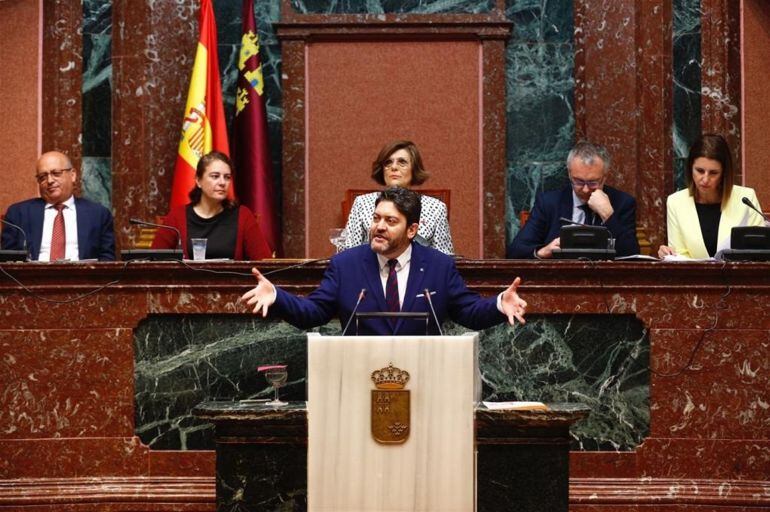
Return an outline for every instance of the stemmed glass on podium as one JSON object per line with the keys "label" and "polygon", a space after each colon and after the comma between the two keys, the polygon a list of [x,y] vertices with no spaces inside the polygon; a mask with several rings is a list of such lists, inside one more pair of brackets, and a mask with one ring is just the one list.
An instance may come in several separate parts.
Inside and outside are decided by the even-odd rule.
{"label": "stemmed glass on podium", "polygon": [[287,369],[287,365],[270,365],[268,366],[262,366],[258,367],[258,372],[264,372],[267,382],[271,384],[274,390],[274,400],[269,401],[265,404],[275,407],[287,406],[289,403],[279,400],[279,388],[284,386],[286,384],[288,375]]}

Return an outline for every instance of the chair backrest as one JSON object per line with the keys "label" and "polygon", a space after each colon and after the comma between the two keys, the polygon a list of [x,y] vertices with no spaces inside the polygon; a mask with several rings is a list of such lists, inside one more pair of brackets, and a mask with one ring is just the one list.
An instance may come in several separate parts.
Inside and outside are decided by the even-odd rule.
{"label": "chair backrest", "polygon": [[[341,204],[343,222],[347,222],[348,217],[354,201],[356,197],[373,192],[377,192],[380,190],[368,189],[347,189],[345,192],[345,197]],[[421,194],[433,197],[440,200],[446,204],[447,208],[447,215],[448,221],[451,210],[450,201],[451,191],[448,189],[422,189],[418,190],[414,189]]]}

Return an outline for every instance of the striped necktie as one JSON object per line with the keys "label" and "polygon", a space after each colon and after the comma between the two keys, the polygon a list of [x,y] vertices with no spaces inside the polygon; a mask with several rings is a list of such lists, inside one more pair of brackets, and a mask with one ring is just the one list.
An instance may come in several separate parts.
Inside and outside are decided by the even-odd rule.
{"label": "striped necktie", "polygon": [[63,213],[63,210],[66,206],[60,203],[54,205],[53,208],[57,210],[57,214],[54,220],[52,234],[49,261],[55,261],[64,259],[66,250],[66,237]]}

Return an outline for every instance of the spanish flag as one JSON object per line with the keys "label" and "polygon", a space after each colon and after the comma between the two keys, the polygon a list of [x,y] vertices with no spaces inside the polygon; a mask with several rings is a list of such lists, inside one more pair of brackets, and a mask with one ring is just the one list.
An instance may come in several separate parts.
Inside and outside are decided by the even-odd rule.
{"label": "spanish flag", "polygon": [[222,97],[217,51],[217,36],[216,23],[211,0],[201,0],[199,22],[200,34],[189,87],[176,163],[174,171],[170,208],[189,203],[188,195],[195,183],[195,169],[200,158],[212,150],[216,150],[229,155],[227,132]]}

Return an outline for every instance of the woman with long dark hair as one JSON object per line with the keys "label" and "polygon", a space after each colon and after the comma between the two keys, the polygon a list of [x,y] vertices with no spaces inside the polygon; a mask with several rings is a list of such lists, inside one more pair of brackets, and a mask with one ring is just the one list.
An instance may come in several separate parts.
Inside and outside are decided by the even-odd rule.
{"label": "woman with long dark hair", "polygon": [[[181,234],[184,257],[189,258],[192,253],[190,240],[194,238],[207,238],[206,251],[206,259],[214,259],[257,260],[271,257],[272,253],[261,231],[253,213],[247,208],[236,203],[227,197],[232,183],[232,164],[227,155],[214,151],[200,158],[196,168],[195,185],[189,194],[190,203],[173,209],[164,220],[164,224],[178,229]],[[152,248],[175,248],[177,244],[176,235],[172,230],[158,229],[153,243]]]}
{"label": "woman with long dark hair", "polygon": [[747,198],[759,209],[759,204],[754,189],[734,184],[735,173],[729,145],[721,135],[705,134],[698,138],[690,149],[686,165],[686,188],[667,197],[667,227],[668,245],[662,245],[657,254],[662,258],[668,255],[677,255],[697,259],[713,257],[720,249],[728,248],[732,227],[764,225],[762,217],[742,203],[743,197]]}

